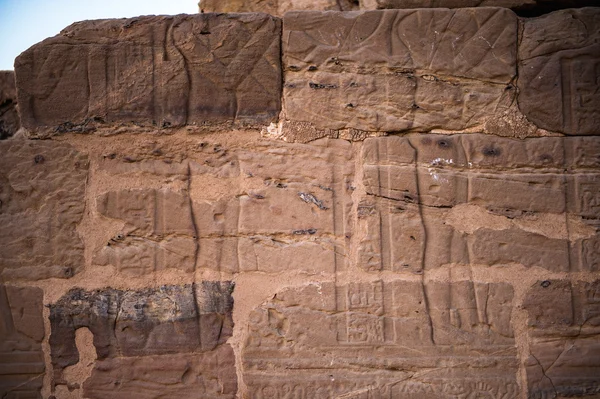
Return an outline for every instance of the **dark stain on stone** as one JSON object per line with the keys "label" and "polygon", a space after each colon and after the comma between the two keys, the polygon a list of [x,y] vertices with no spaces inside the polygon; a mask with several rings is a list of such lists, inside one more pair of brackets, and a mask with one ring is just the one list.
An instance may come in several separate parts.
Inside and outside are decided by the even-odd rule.
{"label": "dark stain on stone", "polygon": [[312,89],[334,89],[338,88],[338,86],[334,84],[323,84],[319,83],[309,82],[309,87]]}
{"label": "dark stain on stone", "polygon": [[49,340],[52,364],[54,369],[54,384],[65,384],[63,369],[80,361],[75,341],[76,330],[86,326],[92,332],[94,345],[99,360],[126,356],[146,356],[181,353],[207,352],[224,343],[233,333],[233,296],[234,283],[230,281],[204,281],[199,284],[181,285],[169,285],[132,291],[107,288],[91,291],[75,288],[70,291],[54,304],[50,305],[51,334]]}
{"label": "dark stain on stone", "polygon": [[502,152],[500,148],[491,146],[488,146],[483,148],[482,153],[484,156],[495,157],[501,155]]}
{"label": "dark stain on stone", "polygon": [[438,143],[438,147],[446,149],[446,148],[450,148],[452,147],[452,143],[450,140],[446,139],[440,139],[442,140],[438,140],[437,145]]}

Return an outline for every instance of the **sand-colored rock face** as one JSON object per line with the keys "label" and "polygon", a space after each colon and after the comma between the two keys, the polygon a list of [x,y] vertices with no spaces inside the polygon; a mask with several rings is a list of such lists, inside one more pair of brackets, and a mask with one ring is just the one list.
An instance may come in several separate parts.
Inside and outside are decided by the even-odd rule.
{"label": "sand-colored rock face", "polygon": [[565,8],[593,6],[598,5],[592,0],[199,0],[199,12],[264,12],[274,15],[282,16],[289,11],[304,11],[308,10],[329,11],[342,11],[388,9],[444,8],[497,7],[508,8],[522,13],[534,15],[554,11]]}
{"label": "sand-colored rock face", "polygon": [[[257,14],[233,15],[204,14],[167,17],[149,17],[76,23],[63,30],[58,36],[48,39],[24,52],[15,60],[23,125],[33,131],[87,131],[96,125],[106,123],[132,123],[157,127],[181,126],[187,124],[217,125],[224,124],[260,125],[274,120],[279,110],[280,72],[279,63],[280,21],[270,16]],[[45,60],[41,69],[38,60]]]}
{"label": "sand-colored rock face", "polygon": [[208,14],[80,22],[24,52],[16,62],[17,87],[24,130],[0,146],[0,398],[278,398],[429,399],[597,397],[600,393],[600,129],[596,122],[598,82],[594,62],[599,9],[566,10],[532,19],[519,18],[506,8],[289,12],[283,20],[264,14]]}

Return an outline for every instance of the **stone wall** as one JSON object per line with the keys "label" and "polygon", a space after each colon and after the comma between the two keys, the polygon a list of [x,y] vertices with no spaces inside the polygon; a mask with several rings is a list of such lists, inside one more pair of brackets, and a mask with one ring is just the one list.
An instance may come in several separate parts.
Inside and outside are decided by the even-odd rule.
{"label": "stone wall", "polygon": [[265,14],[203,14],[80,22],[23,52],[15,61],[22,134],[0,143],[0,396],[4,398],[334,398],[372,399],[555,398],[600,396],[600,8],[564,10],[534,18],[521,18],[506,8],[290,12],[282,19]]}
{"label": "stone wall", "polygon": [[488,7],[500,7],[509,8],[524,16],[535,16],[567,8],[593,7],[598,5],[597,0],[200,0],[198,4],[200,12],[265,12],[275,15],[283,16],[287,11],[313,10],[326,11],[347,11],[385,9],[447,8]]}
{"label": "stone wall", "polygon": [[15,83],[15,76],[13,71],[0,71],[0,140],[2,140],[12,136],[17,132],[20,126],[20,122],[17,107],[17,103]]}

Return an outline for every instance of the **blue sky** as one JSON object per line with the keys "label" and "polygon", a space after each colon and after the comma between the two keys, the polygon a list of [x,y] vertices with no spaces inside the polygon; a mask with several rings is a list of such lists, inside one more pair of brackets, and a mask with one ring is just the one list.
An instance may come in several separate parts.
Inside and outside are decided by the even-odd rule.
{"label": "blue sky", "polygon": [[184,13],[194,13],[198,11],[197,0],[32,0],[0,0],[0,70],[12,70],[15,57],[32,45],[48,37],[56,35],[60,30],[74,22],[89,19],[115,18],[132,17],[142,15],[170,15]]}

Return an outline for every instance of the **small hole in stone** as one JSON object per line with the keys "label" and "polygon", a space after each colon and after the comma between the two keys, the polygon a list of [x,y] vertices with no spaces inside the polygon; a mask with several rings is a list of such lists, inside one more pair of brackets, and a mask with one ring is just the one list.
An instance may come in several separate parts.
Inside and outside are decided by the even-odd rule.
{"label": "small hole in stone", "polygon": [[541,285],[544,288],[546,288],[550,286],[551,284],[551,282],[547,280],[546,280],[542,282]]}

